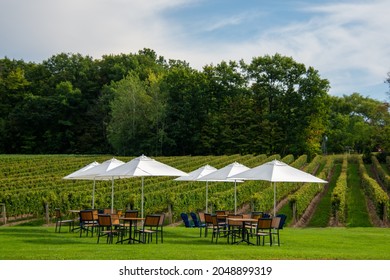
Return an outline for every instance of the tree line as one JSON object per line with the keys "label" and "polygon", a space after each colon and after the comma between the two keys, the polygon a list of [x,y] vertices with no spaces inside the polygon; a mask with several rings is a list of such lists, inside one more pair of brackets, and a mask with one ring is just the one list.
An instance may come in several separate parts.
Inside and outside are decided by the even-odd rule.
{"label": "tree line", "polygon": [[152,156],[246,154],[306,154],[310,156],[321,153],[337,153],[353,150],[358,152],[389,151],[389,104],[354,93],[340,97],[329,95],[330,84],[312,67],[307,67],[291,58],[278,54],[255,57],[248,63],[241,61],[223,61],[216,65],[206,65],[200,70],[194,69],[185,61],[169,59],[159,56],[152,49],[144,49],[136,53],[103,56],[99,59],[72,53],[61,53],[39,63],[6,58],[0,59],[0,153],[50,154],[54,153],[138,155],[143,153]]}

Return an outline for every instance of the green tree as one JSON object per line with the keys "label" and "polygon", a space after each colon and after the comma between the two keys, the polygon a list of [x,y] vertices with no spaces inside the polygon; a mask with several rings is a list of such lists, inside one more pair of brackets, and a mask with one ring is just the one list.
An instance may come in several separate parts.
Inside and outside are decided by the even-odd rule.
{"label": "green tree", "polygon": [[231,154],[240,153],[244,154],[253,152],[254,130],[254,125],[253,100],[247,88],[247,83],[246,79],[237,63],[233,61],[227,62],[222,62],[215,66],[211,65],[205,66],[203,70],[206,80],[206,98],[205,109],[207,112],[207,117],[202,128],[201,137],[201,142],[204,149],[204,153],[217,154]]}
{"label": "green tree", "polygon": [[348,96],[338,97],[331,97],[331,115],[328,129],[329,139],[329,145],[330,151],[338,153],[350,149],[360,153],[369,153],[373,151],[386,150],[389,148],[388,140],[389,134],[388,128],[390,119],[388,103],[382,102],[366,97],[364,97],[357,93]]}
{"label": "green tree", "polygon": [[203,154],[203,146],[201,143],[201,131],[207,117],[207,100],[206,90],[207,86],[204,74],[189,67],[188,64],[176,61],[174,62],[171,61],[170,69],[164,77],[162,87],[162,91],[167,93],[167,100],[165,114],[165,124],[166,140],[164,146],[164,154],[170,155]]}
{"label": "green tree", "polygon": [[258,122],[259,125],[258,130],[258,146],[263,148],[262,152],[268,153],[295,154],[309,153],[311,155],[319,151],[320,144],[325,127],[327,117],[326,102],[329,85],[328,81],[320,78],[319,73],[310,66],[307,70],[304,65],[296,62],[291,58],[275,54],[274,56],[254,57],[249,65],[241,61],[242,67],[246,70],[254,96]]}
{"label": "green tree", "polygon": [[[159,103],[159,94],[158,89],[152,87],[148,87],[146,83],[141,81],[136,73],[130,73],[126,78],[118,82],[114,82],[110,87],[114,95],[110,104],[111,110],[111,119],[108,128],[108,138],[117,153],[127,155],[136,155],[141,153],[152,154],[156,153],[156,146],[159,147],[154,141],[158,141],[160,134],[159,128],[162,110]],[[153,75],[149,80],[151,85],[158,83],[158,79]]]}

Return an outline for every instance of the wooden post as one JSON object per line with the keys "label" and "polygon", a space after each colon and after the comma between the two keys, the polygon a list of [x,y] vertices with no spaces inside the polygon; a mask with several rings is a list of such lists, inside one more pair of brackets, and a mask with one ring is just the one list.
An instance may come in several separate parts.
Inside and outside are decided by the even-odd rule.
{"label": "wooden post", "polygon": [[171,224],[173,219],[173,215],[172,210],[173,206],[172,208],[172,204],[168,203],[168,208],[167,206],[168,210],[167,216],[168,220],[168,223]]}
{"label": "wooden post", "polygon": [[1,203],[0,206],[1,206],[1,210],[3,219],[3,224],[6,224],[7,220],[6,213],[6,208],[5,203]]}
{"label": "wooden post", "polygon": [[49,207],[48,203],[45,203],[45,212],[46,224],[49,224],[50,222]]}
{"label": "wooden post", "polygon": [[295,224],[297,221],[298,221],[296,205],[296,201],[294,201],[292,205],[293,220]]}

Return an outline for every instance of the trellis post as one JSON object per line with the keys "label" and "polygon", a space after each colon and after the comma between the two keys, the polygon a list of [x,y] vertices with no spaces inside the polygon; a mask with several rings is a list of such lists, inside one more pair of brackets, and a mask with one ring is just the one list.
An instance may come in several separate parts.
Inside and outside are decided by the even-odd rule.
{"label": "trellis post", "polygon": [[6,208],[5,203],[0,203],[1,210],[3,222],[3,224],[6,224],[7,220],[6,212]]}

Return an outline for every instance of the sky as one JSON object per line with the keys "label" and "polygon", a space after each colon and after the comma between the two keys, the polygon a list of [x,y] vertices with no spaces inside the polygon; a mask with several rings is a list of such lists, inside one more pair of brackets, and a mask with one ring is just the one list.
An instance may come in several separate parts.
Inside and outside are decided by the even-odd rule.
{"label": "sky", "polygon": [[329,80],[331,88],[329,94],[338,96],[349,95],[355,92],[380,101],[390,101],[389,84],[385,83],[390,71],[390,33],[388,29],[390,25],[390,0],[202,0],[0,0],[0,58],[20,59],[39,63],[59,53],[78,53],[98,59],[107,54],[135,53],[147,47],[166,59],[185,60],[191,67],[201,70],[203,66],[210,64],[216,65],[223,61],[238,61],[242,59],[247,63],[251,63],[252,58],[276,53],[293,58],[297,62],[316,69],[322,78]]}

